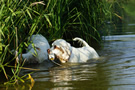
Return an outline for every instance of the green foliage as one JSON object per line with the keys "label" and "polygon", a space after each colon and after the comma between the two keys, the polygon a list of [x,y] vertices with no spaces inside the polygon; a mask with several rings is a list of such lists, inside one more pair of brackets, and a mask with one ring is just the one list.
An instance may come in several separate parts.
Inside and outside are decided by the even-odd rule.
{"label": "green foliage", "polygon": [[129,4],[123,4],[123,7],[126,12],[127,13],[131,16],[134,17],[135,15],[135,13],[134,8],[135,4],[134,0],[130,0],[130,2],[126,2]]}
{"label": "green foliage", "polygon": [[[16,58],[16,57],[12,59],[11,56],[11,50],[21,50],[21,53],[25,48],[30,43],[26,41],[28,37],[34,34],[40,33],[46,37],[49,41],[52,41],[58,39],[58,38],[71,39],[77,36],[83,38],[90,44],[91,44],[91,40],[94,40],[99,43],[101,40],[100,33],[99,33],[101,29],[100,29],[104,24],[105,20],[107,20],[111,15],[111,11],[109,2],[106,2],[106,0],[47,0],[43,2],[44,1],[30,0],[1,0],[0,3],[1,7],[0,8],[0,55],[1,53],[0,60],[0,66],[4,72],[5,76],[7,76],[4,66],[6,66],[10,63],[6,63]],[[10,78],[13,79],[11,80],[19,78],[18,76],[20,64],[16,64],[14,68],[16,68],[16,72],[12,70],[13,76],[15,78]]]}

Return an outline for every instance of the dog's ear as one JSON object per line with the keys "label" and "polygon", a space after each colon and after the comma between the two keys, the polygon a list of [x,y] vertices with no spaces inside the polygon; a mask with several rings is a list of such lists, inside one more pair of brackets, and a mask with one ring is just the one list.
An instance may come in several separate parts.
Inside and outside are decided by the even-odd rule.
{"label": "dog's ear", "polygon": [[70,51],[71,47],[71,46],[68,42],[67,45],[65,47],[66,52],[70,55],[71,53],[71,49]]}
{"label": "dog's ear", "polygon": [[50,54],[50,49],[47,49],[48,54]]}

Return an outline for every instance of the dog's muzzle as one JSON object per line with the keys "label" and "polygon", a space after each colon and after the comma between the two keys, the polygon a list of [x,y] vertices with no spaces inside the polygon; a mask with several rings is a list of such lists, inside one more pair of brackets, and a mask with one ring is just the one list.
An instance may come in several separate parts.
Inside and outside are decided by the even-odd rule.
{"label": "dog's muzzle", "polygon": [[48,55],[50,60],[54,60],[55,58],[55,54],[52,53]]}

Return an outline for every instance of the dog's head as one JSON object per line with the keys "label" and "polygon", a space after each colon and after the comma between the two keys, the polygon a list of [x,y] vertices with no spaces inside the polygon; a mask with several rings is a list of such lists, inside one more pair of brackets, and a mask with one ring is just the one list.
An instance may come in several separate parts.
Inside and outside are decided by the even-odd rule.
{"label": "dog's head", "polygon": [[71,45],[69,43],[62,39],[58,39],[60,40],[57,40],[52,43],[52,47],[51,48],[46,51],[48,51],[48,55],[50,60],[58,59],[62,62],[60,63],[64,63],[68,61],[70,57],[71,53]]}

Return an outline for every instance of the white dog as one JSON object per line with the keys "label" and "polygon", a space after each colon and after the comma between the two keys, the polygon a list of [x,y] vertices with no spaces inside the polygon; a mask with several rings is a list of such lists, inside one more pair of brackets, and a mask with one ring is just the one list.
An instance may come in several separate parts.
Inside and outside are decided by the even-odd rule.
{"label": "white dog", "polygon": [[80,62],[85,62],[90,59],[94,58],[98,58],[99,56],[95,50],[86,43],[83,39],[79,38],[75,38],[72,40],[77,41],[78,41],[83,44],[83,47],[79,48],[72,47],[69,43],[62,39],[59,39],[55,41],[52,43],[52,47],[49,49],[48,50],[49,59],[51,60],[58,59],[62,62],[60,63],[73,62],[73,63]]}
{"label": "white dog", "polygon": [[22,54],[19,55],[19,59],[22,57],[23,59],[24,61],[25,59],[25,63],[42,63],[43,61],[48,59],[48,55],[47,51],[50,47],[50,46],[47,40],[46,39],[46,38],[39,34],[35,34],[37,35],[32,35],[30,38],[31,43],[28,47],[27,49],[27,53],[21,55],[23,56],[20,55]]}

